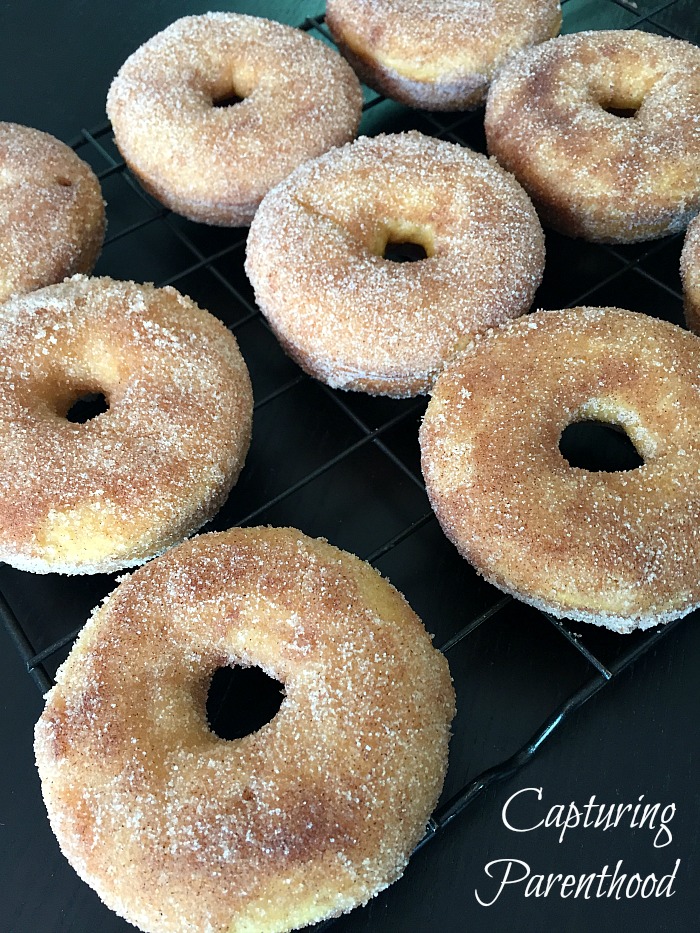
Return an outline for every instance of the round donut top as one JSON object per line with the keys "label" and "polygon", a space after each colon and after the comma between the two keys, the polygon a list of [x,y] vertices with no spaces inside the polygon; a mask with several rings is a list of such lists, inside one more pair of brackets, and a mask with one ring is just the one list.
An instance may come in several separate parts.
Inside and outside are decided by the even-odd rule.
{"label": "round donut top", "polygon": [[[225,13],[212,13],[181,18],[148,41],[127,59],[109,89],[107,108],[117,143],[126,160],[154,193],[188,216],[211,223],[249,222],[264,193],[302,162],[354,137],[360,120],[362,97],[358,80],[346,62],[331,48],[297,29],[256,17]],[[233,106],[215,107],[212,103],[234,95],[244,99]]]}
{"label": "round donut top", "polygon": [[[218,320],[172,289],[77,276],[65,282],[8,301],[0,311],[0,558],[24,569],[70,573],[107,571],[138,563],[201,526],[221,504],[241,468],[249,444],[252,400],[249,378],[234,338]],[[76,399],[91,393],[103,393],[109,410],[80,425],[65,418]]]}
{"label": "round donut top", "polygon": [[[423,468],[429,496],[446,534],[485,577],[503,589],[553,613],[626,631],[667,621],[689,611],[700,602],[697,568],[700,557],[700,340],[690,333],[668,323],[620,309],[581,308],[535,313],[478,338],[440,375],[421,430]],[[622,472],[594,472],[569,466],[558,447],[563,428],[581,419],[606,422],[624,429],[645,462],[640,468]]]}
{"label": "round donut top", "polygon": [[354,53],[372,55],[380,64],[416,81],[448,80],[476,70],[486,78],[513,50],[544,40],[557,32],[561,23],[560,0],[470,0],[328,0],[326,16],[331,31],[339,33]]}
{"label": "round donut top", "polygon": [[[610,215],[611,232],[606,239],[624,236],[625,221],[632,231],[658,227],[660,215],[667,225],[656,236],[682,229],[700,206],[700,48],[686,42],[637,31],[610,31],[582,32],[557,38],[512,57],[500,70],[490,89],[485,121],[489,151],[525,185],[548,222],[552,222],[549,189],[570,191],[571,208],[557,207],[574,227],[583,225],[576,215],[600,212],[600,223],[604,224],[606,210]],[[629,111],[627,119],[608,110]]]}
{"label": "round donut top", "polygon": [[[302,166],[265,198],[250,229],[246,267],[261,308],[285,344],[304,366],[332,386],[404,395],[426,392],[445,360],[475,332],[527,311],[541,279],[544,262],[544,239],[535,211],[522,188],[492,160],[462,147],[415,133],[363,137]],[[427,259],[399,264],[383,257],[387,241],[422,243]]]}
{"label": "round donut top", "polygon": [[687,326],[696,333],[700,334],[700,217],[696,217],[688,227],[681,256],[680,270],[683,284],[684,298],[684,307]]}
{"label": "round donut top", "polygon": [[[401,595],[363,561],[291,529],[257,528],[200,536],[146,565],[123,582],[86,625],[67,662],[61,668],[36,731],[36,754],[51,822],[66,855],[77,870],[117,912],[146,931],[217,930],[287,930],[353,908],[399,877],[435,803],[443,780],[454,697],[447,664]],[[283,685],[284,699],[277,716],[256,732],[235,740],[221,740],[207,726],[205,702],[212,673],[223,665],[258,666]]]}
{"label": "round donut top", "polygon": [[26,126],[0,122],[0,301],[17,294],[57,282],[74,273],[91,271],[101,250],[105,224],[105,214],[100,185],[92,170],[67,146],[49,134]]}

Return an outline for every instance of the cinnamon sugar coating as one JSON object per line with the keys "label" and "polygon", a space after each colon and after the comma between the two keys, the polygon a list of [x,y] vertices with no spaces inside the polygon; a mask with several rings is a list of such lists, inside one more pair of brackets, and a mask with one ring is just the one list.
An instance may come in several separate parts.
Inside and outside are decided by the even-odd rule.
{"label": "cinnamon sugar coating", "polygon": [[[248,373],[233,336],[219,321],[173,289],[77,276],[65,282],[8,301],[0,311],[0,560],[24,570],[72,574],[106,572],[138,564],[197,530],[219,509],[241,470],[250,441],[252,396]],[[73,423],[66,416],[76,400],[93,393],[104,395],[109,409],[84,423]]]}
{"label": "cinnamon sugar coating", "polygon": [[327,0],[326,22],[339,48],[365,83],[384,94],[409,106],[442,111],[473,109],[483,103],[493,74],[512,52],[543,41],[557,34],[561,25],[561,9],[558,0],[439,0]]}
{"label": "cinnamon sugar coating", "polygon": [[[305,164],[265,198],[252,225],[247,244],[246,271],[254,287],[257,302],[284,348],[306,371],[333,387],[401,397],[427,392],[444,362],[476,333],[527,311],[541,279],[544,263],[544,238],[534,210],[522,188],[492,160],[465,148],[414,133],[363,138]],[[427,259],[399,264],[383,257],[387,243],[407,241],[424,245]]]}
{"label": "cinnamon sugar coating", "polygon": [[[537,312],[478,338],[439,377],[420,432],[423,468],[429,497],[445,533],[482,576],[500,588],[552,614],[628,632],[678,618],[700,605],[700,338],[674,325],[639,314],[612,308],[577,308],[572,310]],[[570,466],[559,450],[559,438],[568,424],[583,420],[606,422],[623,428],[644,460],[642,467],[622,472],[594,472]]]}
{"label": "cinnamon sugar coating", "polygon": [[[359,82],[347,63],[333,50],[299,30],[261,18],[225,13],[210,13],[182,18],[152,38],[126,60],[108,91],[107,110],[121,154],[142,185],[162,203],[189,219],[215,225],[233,226],[249,224],[263,195],[303,161],[353,138],[359,124],[362,100]],[[213,106],[233,96],[244,99],[232,106]]]}
{"label": "cinnamon sugar coating", "polygon": [[700,218],[695,218],[688,227],[681,256],[680,269],[683,286],[685,319],[688,328],[700,335]]}
{"label": "cinnamon sugar coating", "polygon": [[[622,243],[654,239],[683,229],[700,208],[700,49],[686,42],[637,31],[599,31],[566,35],[515,56],[504,66],[493,83],[488,97],[485,124],[489,152],[520,181],[532,198],[544,223],[568,235],[601,242]],[[623,117],[609,110],[626,111]]]}
{"label": "cinnamon sugar coating", "polygon": [[105,227],[105,211],[99,182],[90,167],[67,146],[54,137],[39,130],[17,124],[0,122],[0,300],[58,282],[72,274],[90,272],[97,261],[102,245]]}
{"label": "cinnamon sugar coating", "polygon": [[[292,529],[248,528],[194,538],[127,577],[90,619],[58,676],[36,728],[35,751],[51,825],[69,862],[114,911],[148,933],[285,931],[345,912],[364,902],[400,876],[438,798],[444,777],[454,695],[447,664],[402,596],[366,562]],[[284,700],[271,722],[241,739],[223,740],[208,729],[205,704],[211,676],[219,667],[256,665],[283,684]]]}

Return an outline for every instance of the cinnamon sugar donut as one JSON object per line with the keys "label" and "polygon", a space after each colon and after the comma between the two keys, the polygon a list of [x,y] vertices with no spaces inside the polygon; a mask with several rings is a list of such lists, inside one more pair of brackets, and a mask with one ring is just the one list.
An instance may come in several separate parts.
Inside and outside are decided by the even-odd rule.
{"label": "cinnamon sugar donut", "polygon": [[696,333],[700,335],[700,217],[696,217],[688,227],[681,256],[681,274],[683,286],[685,319],[688,327]]}
{"label": "cinnamon sugar donut", "polygon": [[[263,195],[302,162],[353,138],[359,124],[362,100],[359,82],[349,66],[334,50],[296,29],[258,17],[224,13],[183,17],[148,41],[128,58],[109,89],[107,109],[121,154],[142,185],[162,203],[192,220],[227,226],[249,224]],[[216,106],[233,98],[243,98],[233,106]]]}
{"label": "cinnamon sugar donut", "polygon": [[[234,338],[220,322],[172,289],[78,276],[65,282],[8,301],[0,311],[0,559],[22,570],[71,574],[107,572],[137,564],[195,531],[219,509],[240,472],[250,440],[252,398],[248,374]],[[82,424],[68,419],[74,401],[91,394],[103,395],[107,410]]]}
{"label": "cinnamon sugar donut", "polygon": [[[398,878],[425,828],[443,783],[454,698],[448,667],[403,597],[364,561],[292,529],[248,528],[195,538],[141,568],[119,586],[87,624],[58,676],[36,730],[35,751],[50,820],[66,858],[112,909],[144,931],[171,933],[187,931],[285,931],[351,910]],[[284,699],[277,715],[259,730],[236,740],[222,740],[207,727],[206,696],[213,673],[221,666],[256,666],[282,683]]]}
{"label": "cinnamon sugar donut", "polygon": [[532,198],[544,223],[568,235],[601,242],[624,243],[656,238],[683,229],[700,208],[700,49],[686,42],[637,31],[599,31],[566,35],[514,56],[498,74],[490,89],[485,123],[489,152],[520,181]]}
{"label": "cinnamon sugar donut", "polygon": [[[429,497],[444,531],[482,576],[500,588],[550,613],[627,632],[678,618],[700,605],[700,339],[677,326],[632,312],[608,308],[581,308],[538,312],[478,338],[438,379],[420,433],[424,473]],[[622,472],[592,472],[570,466],[557,447],[563,430],[574,421],[601,421],[623,428],[644,460],[642,467]]]}
{"label": "cinnamon sugar donut", "polygon": [[[545,252],[542,232],[531,202],[512,177],[482,155],[462,147],[415,133],[364,138],[303,165],[265,198],[252,225],[247,244],[246,269],[260,307],[285,349],[305,370],[333,387],[401,397],[426,392],[446,359],[475,333],[527,311],[542,276]],[[383,257],[387,244],[406,241],[423,246],[426,259],[401,264]]]}
{"label": "cinnamon sugar donut", "polygon": [[515,51],[555,36],[561,25],[561,9],[558,0],[439,0],[327,0],[326,21],[338,46],[365,83],[384,94],[409,106],[442,111],[472,109],[483,103],[493,74],[506,58]]}
{"label": "cinnamon sugar donut", "polygon": [[99,182],[89,166],[67,146],[52,136],[36,129],[11,123],[0,122],[0,300],[57,282],[72,274],[92,271],[101,250],[105,227],[105,211]]}

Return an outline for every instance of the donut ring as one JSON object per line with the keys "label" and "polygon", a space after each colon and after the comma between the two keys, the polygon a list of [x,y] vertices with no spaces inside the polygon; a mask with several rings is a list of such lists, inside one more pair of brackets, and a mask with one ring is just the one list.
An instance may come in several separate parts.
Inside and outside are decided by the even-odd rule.
{"label": "donut ring", "polygon": [[[195,531],[219,509],[241,470],[250,440],[252,397],[248,374],[234,338],[220,322],[172,289],[77,276],[70,280],[11,300],[2,307],[0,339],[0,559],[22,570],[71,574],[107,572],[137,564]],[[109,409],[84,423],[73,423],[66,418],[75,400],[92,393],[103,394]]]}
{"label": "donut ring", "polygon": [[[252,225],[247,244],[246,271],[254,288],[257,302],[286,350],[304,370],[333,387],[401,397],[427,392],[442,364],[475,333],[527,311],[541,279],[544,263],[544,238],[532,204],[513,178],[483,156],[465,148],[415,133],[360,139],[301,167],[265,198]],[[424,246],[426,260],[400,264],[384,258],[386,244],[407,241]]]}
{"label": "donut ring", "polygon": [[386,95],[409,106],[441,111],[473,109],[485,101],[490,80],[501,63],[515,51],[550,38],[559,32],[562,17],[559,0],[446,0],[327,0],[326,23],[341,51],[365,83]]}
{"label": "donut ring", "polygon": [[[215,225],[233,226],[249,224],[262,197],[302,162],[353,138],[360,121],[362,97],[358,80],[346,62],[332,49],[297,29],[256,17],[221,12],[181,18],[151,39],[129,57],[114,80],[108,94],[107,109],[121,154],[144,188],[166,206],[192,220]],[[244,99],[234,106],[214,106],[234,95]]]}
{"label": "donut ring", "polygon": [[[424,474],[430,500],[445,533],[482,576],[500,588],[550,613],[627,632],[679,618],[700,604],[700,339],[674,325],[620,309],[579,308],[571,310],[538,312],[477,339],[438,379],[420,433]],[[645,461],[642,467],[624,472],[593,472],[569,466],[557,446],[565,426],[584,419],[622,426]]]}
{"label": "donut ring", "polygon": [[[489,152],[520,181],[532,198],[544,224],[569,235],[599,242],[622,243],[653,239],[683,229],[700,208],[700,49],[686,42],[637,31],[600,31],[566,35],[518,55],[506,64],[492,84],[486,110],[485,125]],[[627,120],[607,110],[627,111]]]}
{"label": "donut ring", "polygon": [[15,294],[22,293],[62,281],[68,275],[92,271],[101,250],[105,228],[105,211],[99,182],[90,168],[67,146],[51,135],[32,128],[11,123],[0,122],[0,303]]}
{"label": "donut ring", "polygon": [[696,217],[688,227],[681,256],[681,275],[683,286],[685,320],[689,329],[700,335],[700,218]]}
{"label": "donut ring", "polygon": [[[66,858],[112,909],[144,931],[283,931],[342,913],[367,900],[401,875],[411,851],[421,837],[443,784],[454,698],[448,667],[403,597],[364,561],[292,529],[248,528],[195,538],[138,570],[95,612],[60,671],[36,730],[35,751],[50,820]],[[205,701],[213,671],[227,665],[257,666],[284,684],[284,699],[278,714],[258,731],[236,740],[221,740],[207,727]]]}

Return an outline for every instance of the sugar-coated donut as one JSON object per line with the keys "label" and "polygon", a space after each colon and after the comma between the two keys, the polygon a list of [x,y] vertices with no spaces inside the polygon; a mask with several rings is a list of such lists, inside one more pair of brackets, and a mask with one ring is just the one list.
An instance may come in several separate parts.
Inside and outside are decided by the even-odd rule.
{"label": "sugar-coated donut", "polygon": [[[142,185],[166,206],[194,221],[227,226],[249,224],[263,195],[302,162],[353,138],[360,121],[362,98],[358,80],[346,62],[335,51],[300,30],[261,18],[225,13],[212,13],[181,18],[148,41],[128,58],[109,89],[107,109],[121,154]],[[232,106],[214,106],[234,97],[243,99]]]}
{"label": "sugar-coated donut", "polygon": [[[261,308],[285,349],[305,370],[333,387],[401,397],[426,392],[443,364],[472,334],[521,314],[529,308],[543,273],[544,237],[532,204],[520,186],[494,162],[468,149],[415,133],[363,138],[305,164],[265,198],[252,225],[248,239],[246,269]],[[383,257],[387,244],[406,241],[421,245],[427,255],[423,260],[402,264]]]}
{"label": "sugar-coated donut", "polygon": [[[675,325],[620,309],[578,308],[573,310],[537,312],[478,338],[438,379],[421,430],[423,468],[429,497],[445,533],[482,576],[505,591],[554,615],[602,625],[624,633],[681,617],[700,603],[700,339]],[[619,426],[626,432],[644,461],[640,468],[622,472],[594,472],[570,466],[557,446],[563,430],[572,422],[593,420]]]}
{"label": "sugar-coated donut", "polygon": [[688,327],[700,336],[700,217],[696,217],[688,227],[681,255],[681,263],[680,267],[683,286],[685,319]]}
{"label": "sugar-coated donut", "polygon": [[513,52],[556,35],[561,25],[561,9],[558,0],[439,0],[327,0],[326,21],[338,46],[365,83],[388,96],[410,106],[442,111],[472,109],[484,102],[490,81],[496,69]]}
{"label": "sugar-coated donut", "polygon": [[683,229],[700,208],[700,48],[683,41],[637,31],[600,31],[566,35],[514,56],[498,74],[489,92],[485,123],[489,152],[514,174],[529,193],[544,223],[568,235],[601,242],[622,243],[653,239]]}
{"label": "sugar-coated donut", "polygon": [[[78,276],[65,282],[9,300],[0,311],[0,559],[22,570],[71,574],[106,572],[135,565],[195,531],[219,509],[240,472],[250,440],[252,399],[248,373],[233,336],[218,320],[172,289]],[[66,418],[76,400],[90,394],[103,395],[108,409],[82,424]]]}
{"label": "sugar-coated donut", "polygon": [[0,121],[0,302],[14,295],[59,282],[72,274],[90,272],[97,261],[102,245],[105,227],[105,211],[99,182],[91,168],[76,155],[74,151],[54,137],[37,129]]}
{"label": "sugar-coated donut", "polygon": [[[60,671],[36,730],[36,756],[51,824],[67,859],[113,910],[148,933],[284,931],[345,912],[364,902],[400,876],[438,798],[445,773],[454,694],[446,661],[402,596],[364,561],[293,529],[250,528],[200,536],[153,561],[130,576],[93,615]],[[212,675],[220,666],[257,666],[283,685],[284,699],[276,717],[243,739],[222,740],[208,728],[205,702]]]}

